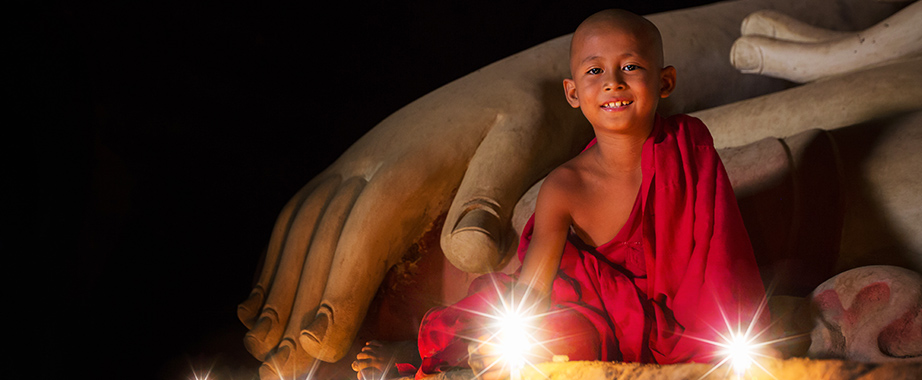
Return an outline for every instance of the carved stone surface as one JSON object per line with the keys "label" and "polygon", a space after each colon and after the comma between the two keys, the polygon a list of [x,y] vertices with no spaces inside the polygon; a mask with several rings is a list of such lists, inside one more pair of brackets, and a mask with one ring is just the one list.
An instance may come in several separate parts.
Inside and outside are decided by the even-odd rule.
{"label": "carved stone surface", "polygon": [[836,358],[867,362],[884,362],[905,360],[922,363],[922,276],[915,272],[902,268],[890,266],[867,266],[846,271],[821,284],[811,295],[815,314],[815,327],[811,334],[812,343],[807,356],[819,358]]}

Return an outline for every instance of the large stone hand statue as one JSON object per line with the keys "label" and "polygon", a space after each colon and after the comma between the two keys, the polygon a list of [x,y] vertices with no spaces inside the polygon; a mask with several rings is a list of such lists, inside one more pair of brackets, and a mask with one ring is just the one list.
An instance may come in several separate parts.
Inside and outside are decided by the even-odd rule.
{"label": "large stone hand statue", "polygon": [[326,361],[338,361],[348,350],[377,289],[388,269],[400,260],[410,246],[432,227],[435,219],[449,210],[446,231],[458,231],[446,238],[446,253],[460,269],[486,273],[504,262],[516,236],[508,228],[512,207],[520,195],[551,168],[576,153],[591,131],[579,121],[581,115],[561,102],[551,101],[560,95],[560,79],[566,74],[566,39],[559,39],[480,70],[427,95],[391,115],[348,149],[336,162],[306,185],[282,210],[272,236],[261,275],[251,295],[237,310],[241,320],[251,328],[244,341],[251,354],[277,368],[302,367],[311,357]]}
{"label": "large stone hand statue", "polygon": [[922,3],[915,2],[899,12],[869,28],[856,32],[847,32],[822,29],[794,19],[782,13],[771,10],[756,12],[745,19],[741,28],[742,37],[734,43],[731,54],[731,60],[734,66],[747,73],[761,74],[803,83],[826,77],[854,71],[858,68],[876,65],[891,61],[922,54]]}
{"label": "large stone hand statue", "polygon": [[[742,71],[811,83],[783,91],[694,113],[709,125],[719,147],[739,147],[756,139],[794,135],[808,128],[828,131],[836,163],[827,171],[840,173],[828,175],[839,179],[826,187],[841,186],[841,205],[834,206],[837,210],[815,210],[820,213],[844,213],[840,227],[841,240],[836,242],[837,257],[832,257],[833,274],[863,265],[882,264],[899,265],[922,272],[922,207],[918,206],[922,181],[916,173],[922,165],[922,155],[916,147],[922,142],[922,14],[922,2],[914,2],[869,28],[850,32],[826,30],[798,21],[775,10],[761,10],[750,15],[742,22],[742,36],[734,43],[730,58],[733,64]],[[759,164],[744,166],[727,161],[727,155],[738,154],[740,148],[721,150],[738,197],[750,186],[765,187],[769,182],[765,173],[772,172],[769,153],[763,151]],[[793,156],[792,147],[786,147],[787,155]],[[801,163],[790,163],[789,171]]]}
{"label": "large stone hand statue", "polygon": [[[578,152],[592,134],[580,113],[563,102],[561,80],[569,75],[567,59],[569,36],[562,36],[488,66],[435,91],[392,114],[347,150],[335,163],[307,184],[281,211],[269,242],[266,258],[253,293],[238,308],[238,316],[251,329],[244,340],[249,351],[265,363],[260,375],[264,378],[306,373],[315,358],[329,362],[341,359],[350,348],[371,301],[385,274],[427,230],[442,228],[441,247],[451,264],[468,272],[486,272],[502,266],[510,256],[518,237],[510,223],[517,200],[550,170]],[[785,80],[742,74],[729,63],[730,50],[745,16],[765,8],[796,15],[806,23],[842,30],[864,29],[894,13],[899,7],[860,0],[816,0],[805,4],[800,0],[744,0],[648,16],[663,33],[666,61],[681,73],[677,91],[659,108],[662,115],[712,108],[716,112],[700,114],[711,127],[719,144],[725,136],[737,136],[736,146],[760,139],[734,127],[739,117],[782,98],[758,98],[740,108],[713,108],[794,86]],[[868,110],[893,98],[865,99],[863,91],[854,108]],[[782,123],[764,131],[766,136],[783,136],[789,123]],[[825,88],[816,82],[801,93],[808,98]],[[897,104],[890,108],[918,108],[918,104]],[[900,66],[888,69],[899,73],[914,69]],[[800,120],[794,128],[817,127]],[[858,122],[871,111],[843,122]],[[446,215],[443,226],[432,225],[442,215]]]}

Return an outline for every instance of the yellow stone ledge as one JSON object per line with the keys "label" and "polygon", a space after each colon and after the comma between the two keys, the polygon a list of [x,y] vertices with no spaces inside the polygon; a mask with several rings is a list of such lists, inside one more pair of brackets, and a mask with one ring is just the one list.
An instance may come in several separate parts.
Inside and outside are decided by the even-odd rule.
{"label": "yellow stone ledge", "polygon": [[[700,380],[737,379],[736,375],[725,366],[715,369],[711,365],[699,364],[654,365],[648,364],[590,361],[578,361],[562,363],[543,363],[523,371],[522,380]],[[755,365],[739,379],[751,380],[782,380],[797,379],[820,380],[922,380],[922,362],[909,363],[905,362],[881,364],[865,363],[837,360],[818,360],[798,358],[783,360],[764,359],[759,363],[765,370]],[[459,370],[428,377],[427,380],[470,380],[474,377],[470,370]]]}

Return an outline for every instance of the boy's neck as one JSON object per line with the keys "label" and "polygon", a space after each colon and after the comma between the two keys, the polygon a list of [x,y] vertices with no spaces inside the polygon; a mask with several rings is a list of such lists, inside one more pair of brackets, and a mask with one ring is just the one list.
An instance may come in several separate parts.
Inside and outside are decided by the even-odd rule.
{"label": "boy's neck", "polygon": [[636,133],[596,133],[597,156],[600,164],[608,170],[613,171],[633,171],[640,167],[643,146],[652,131],[653,127],[652,123],[646,128],[639,129]]}

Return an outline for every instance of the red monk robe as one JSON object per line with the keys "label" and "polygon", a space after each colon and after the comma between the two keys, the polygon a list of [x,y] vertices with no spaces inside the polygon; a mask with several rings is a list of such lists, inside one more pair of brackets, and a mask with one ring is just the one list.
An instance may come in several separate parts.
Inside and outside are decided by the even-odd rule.
{"label": "red monk robe", "polygon": [[[653,131],[642,149],[642,186],[631,215],[614,240],[595,248],[584,243],[571,230],[551,292],[552,314],[542,320],[542,330],[561,340],[549,347],[554,354],[567,353],[571,360],[613,360],[665,364],[687,362],[715,362],[719,348],[701,340],[722,341],[718,334],[728,335],[726,318],[734,329],[740,324],[744,332],[752,318],[758,318],[755,332],[767,326],[768,314],[756,315],[765,294],[753,253],[733,192],[708,130],[700,120],[686,115],[676,115],[665,120],[657,115]],[[479,277],[471,286],[469,296],[451,307],[431,309],[422,322],[418,343],[423,362],[416,377],[467,365],[467,346],[470,340],[486,333],[487,319],[469,311],[490,312],[498,302],[497,290],[504,293],[514,283],[515,275],[492,274]],[[525,228],[518,251],[520,261],[525,255],[533,229],[533,216]]]}

